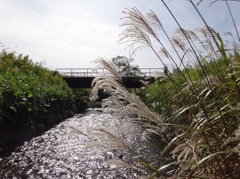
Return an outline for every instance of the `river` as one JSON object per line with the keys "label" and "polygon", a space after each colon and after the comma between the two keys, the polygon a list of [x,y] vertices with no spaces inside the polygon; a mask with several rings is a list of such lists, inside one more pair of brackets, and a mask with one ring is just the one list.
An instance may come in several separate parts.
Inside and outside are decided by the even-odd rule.
{"label": "river", "polygon": [[142,178],[146,178],[149,174],[139,163],[138,161],[152,162],[154,158],[154,149],[149,149],[150,142],[148,141],[147,136],[142,130],[140,126],[130,118],[125,116],[116,115],[113,111],[109,113],[103,112],[102,109],[89,109],[86,114],[79,114],[62,122],[46,132],[42,135],[34,138],[30,141],[19,147],[7,157],[0,159],[0,178],[22,179],[28,178],[31,179],[54,179],[52,178],[61,179],[104,178],[109,179],[124,178],[129,179]]}

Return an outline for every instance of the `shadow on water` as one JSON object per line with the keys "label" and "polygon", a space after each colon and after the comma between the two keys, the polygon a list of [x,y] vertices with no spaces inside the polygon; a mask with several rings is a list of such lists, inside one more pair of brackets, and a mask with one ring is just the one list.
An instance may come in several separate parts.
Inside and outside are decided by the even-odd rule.
{"label": "shadow on water", "polygon": [[33,130],[29,128],[24,128],[24,127],[20,129],[16,127],[12,127],[7,129],[5,129],[4,133],[2,130],[1,133],[2,137],[1,138],[7,137],[11,139],[0,148],[0,157],[6,157],[8,156],[19,147],[23,145],[25,143],[23,142],[28,142],[33,138],[43,134],[43,133],[51,128],[52,127],[40,126],[39,124],[39,128],[34,130]]}
{"label": "shadow on water", "polygon": [[[4,144],[2,147],[0,144],[0,158],[8,157],[11,153],[15,151],[25,143],[23,142],[28,142],[32,140],[33,138],[41,135],[52,128],[55,128],[53,127],[61,122],[61,121],[56,123],[50,124],[47,126],[46,126],[42,124],[37,125],[34,129],[25,127],[18,128],[20,127],[13,125],[15,124],[6,124],[7,128],[5,126],[1,127],[0,128],[0,143],[2,139],[9,142],[4,142]],[[86,109],[80,114],[99,114],[102,112],[100,108],[98,109],[99,108],[94,109],[90,108],[91,109]],[[78,110],[81,111],[82,111],[82,109]]]}

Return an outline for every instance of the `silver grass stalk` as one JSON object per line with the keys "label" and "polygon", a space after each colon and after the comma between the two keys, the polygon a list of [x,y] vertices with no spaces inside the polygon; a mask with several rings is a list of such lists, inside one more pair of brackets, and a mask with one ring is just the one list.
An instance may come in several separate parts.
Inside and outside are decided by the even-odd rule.
{"label": "silver grass stalk", "polygon": [[195,142],[190,139],[184,143],[177,146],[176,146],[172,152],[173,155],[177,156],[177,160],[180,165],[180,166],[182,169],[183,170],[187,170],[191,168],[193,164],[198,162],[200,160],[199,156],[200,150],[199,152],[198,146]]}
{"label": "silver grass stalk", "polygon": [[100,89],[102,89],[106,92],[112,96],[106,100],[103,105],[104,107],[108,107],[115,108],[123,114],[135,114],[140,118],[146,119],[160,126],[165,130],[166,126],[162,120],[161,117],[154,113],[141,101],[139,97],[133,94],[129,93],[127,89],[119,82],[122,82],[118,80],[120,75],[118,73],[116,69],[114,70],[115,66],[111,63],[108,61],[104,59],[100,59],[95,63],[100,63],[97,67],[105,68],[106,66],[106,69],[110,74],[103,73],[95,78],[92,83],[94,85],[92,90],[91,92],[90,99],[94,100],[98,98],[97,94]]}
{"label": "silver grass stalk", "polygon": [[96,133],[94,134],[99,137],[93,141],[98,141],[100,146],[108,148],[110,147],[114,148],[113,147],[125,150],[130,150],[131,152],[131,149],[129,145],[120,137],[113,132],[108,129],[109,130],[105,129],[94,129]]}
{"label": "silver grass stalk", "polygon": [[115,78],[120,82],[122,82],[122,78],[118,72],[116,67],[114,63],[109,60],[106,60],[102,58],[99,58],[92,62],[98,65],[91,71],[97,71],[98,69],[102,69],[107,70],[102,72],[103,73],[98,74],[98,76],[103,77],[101,76],[106,76],[111,75],[113,79],[114,78]]}
{"label": "silver grass stalk", "polygon": [[90,137],[88,135],[83,132],[77,127],[72,123],[68,123],[67,122],[66,127],[70,129],[69,134],[75,134],[82,135],[88,137]]}

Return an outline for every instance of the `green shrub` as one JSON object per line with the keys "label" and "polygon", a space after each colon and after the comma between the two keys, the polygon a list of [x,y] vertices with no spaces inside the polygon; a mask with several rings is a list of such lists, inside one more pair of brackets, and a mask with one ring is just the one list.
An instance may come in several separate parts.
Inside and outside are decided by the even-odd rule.
{"label": "green shrub", "polygon": [[[2,51],[0,55],[1,81],[1,97],[2,101],[1,106],[1,121],[3,124],[8,120],[14,121],[24,126],[27,125],[33,125],[30,123],[37,123],[41,122],[47,124],[48,122],[43,120],[49,119],[51,115],[56,115],[57,111],[73,110],[73,93],[63,81],[60,76],[54,75],[53,72],[42,67],[41,64],[34,64],[27,56],[17,55],[11,52]],[[63,117],[69,116],[71,111],[65,113]]]}
{"label": "green shrub", "polygon": [[41,127],[48,128],[61,121],[71,116],[77,112],[86,108],[86,102],[82,100],[80,96],[76,96],[63,80],[61,76],[56,74],[52,71],[42,67],[41,63],[33,63],[28,56],[18,55],[16,53],[3,50],[0,54],[0,132],[1,130],[0,139],[1,143],[5,143],[8,139],[6,138],[11,138],[11,134],[13,131],[20,130],[23,128],[30,129],[33,131],[37,131],[41,125]]}

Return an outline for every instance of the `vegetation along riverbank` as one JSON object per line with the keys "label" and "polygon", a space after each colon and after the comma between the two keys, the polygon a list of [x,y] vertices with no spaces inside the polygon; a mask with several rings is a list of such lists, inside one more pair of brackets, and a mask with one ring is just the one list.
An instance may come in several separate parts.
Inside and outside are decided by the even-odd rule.
{"label": "vegetation along riverbank", "polygon": [[64,82],[61,76],[52,71],[42,67],[41,63],[33,63],[28,56],[19,55],[14,52],[11,52],[3,49],[0,55],[0,154],[6,153],[15,146],[20,144],[36,135],[37,135],[63,120],[73,115],[82,111],[87,108],[88,90],[76,90],[74,91],[67,86],[66,82]]}
{"label": "vegetation along riverbank", "polygon": [[[231,19],[235,30],[232,32],[226,32],[225,35],[219,33],[209,26],[198,10],[197,6],[193,1],[189,1],[198,14],[203,23],[203,26],[193,30],[189,29],[184,29],[173,14],[165,1],[161,1],[175,21],[177,27],[172,38],[161,22],[160,17],[151,11],[145,15],[140,12],[137,8],[125,9],[123,12],[124,16],[122,25],[125,29],[121,35],[119,42],[127,44],[133,54],[144,47],[149,48],[155,53],[165,70],[161,73],[156,74],[156,81],[141,90],[137,90],[138,96],[130,93],[121,84],[122,79],[113,63],[103,58],[96,60],[97,68],[105,68],[108,73],[104,73],[100,76],[94,79],[95,86],[92,91],[91,96],[94,101],[97,97],[97,90],[103,89],[112,95],[105,102],[102,106],[115,108],[122,114],[128,114],[136,117],[136,121],[141,123],[145,129],[141,132],[147,132],[152,139],[159,148],[159,157],[152,163],[147,163],[144,161],[136,161],[145,167],[153,173],[148,178],[234,178],[236,179],[240,177],[240,69],[240,39],[236,25],[227,1],[222,2],[212,1],[212,3],[224,3],[229,10]],[[232,41],[226,41],[222,38],[231,36]],[[166,39],[159,38],[159,33],[163,33]]]}

